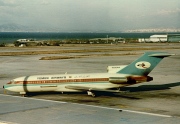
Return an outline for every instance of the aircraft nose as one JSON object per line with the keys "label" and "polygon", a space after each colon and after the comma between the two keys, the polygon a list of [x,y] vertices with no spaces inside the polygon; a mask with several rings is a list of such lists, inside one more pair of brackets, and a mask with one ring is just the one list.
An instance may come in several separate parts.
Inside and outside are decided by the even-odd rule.
{"label": "aircraft nose", "polygon": [[6,89],[6,84],[4,84],[3,87],[3,89]]}

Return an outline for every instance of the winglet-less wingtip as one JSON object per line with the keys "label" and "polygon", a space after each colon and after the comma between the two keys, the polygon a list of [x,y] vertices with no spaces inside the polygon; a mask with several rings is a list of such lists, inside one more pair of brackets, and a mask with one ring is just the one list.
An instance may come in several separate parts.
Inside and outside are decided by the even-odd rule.
{"label": "winglet-less wingtip", "polygon": [[151,54],[147,56],[156,57],[166,57],[171,56],[176,54],[163,53],[154,53],[156,54]]}

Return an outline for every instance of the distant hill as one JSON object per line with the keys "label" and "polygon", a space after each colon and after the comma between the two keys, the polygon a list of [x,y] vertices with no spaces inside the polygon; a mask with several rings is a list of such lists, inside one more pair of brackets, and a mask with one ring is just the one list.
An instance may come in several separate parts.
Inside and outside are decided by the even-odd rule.
{"label": "distant hill", "polygon": [[[4,24],[0,25],[0,32],[58,32],[61,30],[57,27],[53,27],[53,28],[47,25],[45,26],[47,27],[39,27],[41,26],[37,27],[20,25],[21,24],[8,23],[10,24]],[[152,28],[150,29],[137,29],[133,30],[117,31],[108,31],[111,32],[117,32],[132,33],[145,33],[160,32],[180,32],[180,29],[166,28]],[[96,31],[96,33],[99,32],[109,32],[107,31]],[[73,31],[76,32],[84,32],[82,31]],[[87,32],[86,30],[85,32]]]}
{"label": "distant hill", "polygon": [[0,25],[0,31],[3,32],[16,32],[23,31],[27,31],[30,29],[27,27],[22,25],[12,24],[3,24],[5,25]]}
{"label": "distant hill", "polygon": [[148,32],[146,33],[157,32],[180,32],[180,29],[170,28],[153,28],[149,29],[142,29],[128,30],[124,31],[127,33],[145,33]]}
{"label": "distant hill", "polygon": [[12,24],[6,24],[0,25],[0,32],[46,32],[51,31],[49,32],[54,31],[59,31],[57,29],[49,28],[42,27],[44,28],[37,27],[33,27],[21,25],[10,23]]}

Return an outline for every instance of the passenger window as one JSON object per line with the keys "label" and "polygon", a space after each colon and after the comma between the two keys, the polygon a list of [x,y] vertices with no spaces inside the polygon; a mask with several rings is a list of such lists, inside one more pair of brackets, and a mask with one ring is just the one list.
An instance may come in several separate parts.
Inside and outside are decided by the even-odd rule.
{"label": "passenger window", "polygon": [[16,82],[13,80],[10,81],[12,85],[13,84]]}

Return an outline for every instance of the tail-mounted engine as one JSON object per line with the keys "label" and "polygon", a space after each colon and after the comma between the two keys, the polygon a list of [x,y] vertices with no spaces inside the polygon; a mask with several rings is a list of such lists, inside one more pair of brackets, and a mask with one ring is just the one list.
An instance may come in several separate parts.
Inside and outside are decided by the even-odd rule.
{"label": "tail-mounted engine", "polygon": [[109,82],[115,84],[133,84],[143,82],[148,82],[153,80],[153,78],[149,76],[135,76],[137,77],[133,76],[129,76],[127,77],[109,77]]}

